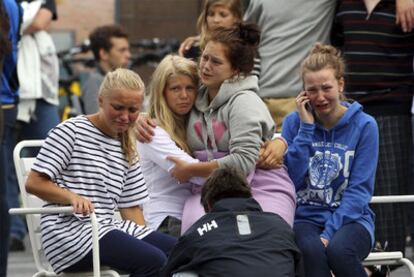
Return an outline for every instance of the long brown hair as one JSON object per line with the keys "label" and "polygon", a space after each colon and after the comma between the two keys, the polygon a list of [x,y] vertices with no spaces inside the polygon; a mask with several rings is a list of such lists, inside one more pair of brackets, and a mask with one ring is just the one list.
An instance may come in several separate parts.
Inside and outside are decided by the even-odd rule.
{"label": "long brown hair", "polygon": [[248,75],[252,70],[254,66],[254,58],[256,55],[258,45],[260,41],[261,33],[257,25],[250,23],[238,23],[229,28],[219,27],[210,33],[206,38],[206,42],[212,41],[222,43],[225,47],[225,54],[233,68],[243,75]]}

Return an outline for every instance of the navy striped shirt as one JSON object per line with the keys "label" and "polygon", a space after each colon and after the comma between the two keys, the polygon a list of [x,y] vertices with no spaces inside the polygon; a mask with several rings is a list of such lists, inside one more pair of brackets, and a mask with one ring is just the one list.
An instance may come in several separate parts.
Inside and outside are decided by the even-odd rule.
{"label": "navy striped shirt", "polygon": [[414,91],[414,74],[413,70],[414,48],[414,32],[404,33],[396,22],[396,13],[395,1],[383,0],[379,2],[370,15],[368,15],[364,2],[359,0],[343,0],[339,6],[336,18],[336,26],[340,33],[343,46],[342,50],[347,64],[346,76],[346,91],[348,96],[363,103],[379,100],[392,100],[398,102],[410,102]]}
{"label": "navy striped shirt", "polygon": [[[86,117],[82,115],[65,121],[52,130],[37,157],[32,169],[48,176],[61,188],[66,189],[91,200],[95,207],[95,211],[99,224],[99,234],[100,238],[110,231],[116,229],[122,230],[140,239],[152,232],[147,227],[137,225],[130,221],[118,221],[113,219],[114,209],[134,207],[144,203],[148,198],[147,188],[138,161],[130,166],[124,157],[120,142],[105,135],[92,124]],[[58,273],[80,260],[92,249],[91,228],[89,217],[78,214],[72,215],[52,214],[43,216],[41,223],[43,248],[46,256],[54,270]],[[49,203],[44,206],[51,207],[58,205]]]}

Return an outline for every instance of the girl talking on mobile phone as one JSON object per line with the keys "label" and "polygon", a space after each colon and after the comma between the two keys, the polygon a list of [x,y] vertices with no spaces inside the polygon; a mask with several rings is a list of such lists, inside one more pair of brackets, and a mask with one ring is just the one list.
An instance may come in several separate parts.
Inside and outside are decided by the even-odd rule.
{"label": "girl talking on mobile phone", "polygon": [[378,128],[375,120],[362,111],[362,107],[358,102],[349,103],[344,100],[343,93],[345,84],[344,75],[344,62],[339,53],[334,47],[317,43],[302,64],[302,77],[304,84],[304,91],[300,93],[296,99],[297,112],[291,113],[284,121],[282,135],[287,141],[289,146],[285,159],[289,174],[296,187],[297,197],[297,206],[294,223],[295,239],[303,254],[306,276],[331,276],[331,272],[336,276],[367,276],[361,261],[370,253],[374,240],[374,215],[368,205],[373,193],[375,175],[378,157]]}

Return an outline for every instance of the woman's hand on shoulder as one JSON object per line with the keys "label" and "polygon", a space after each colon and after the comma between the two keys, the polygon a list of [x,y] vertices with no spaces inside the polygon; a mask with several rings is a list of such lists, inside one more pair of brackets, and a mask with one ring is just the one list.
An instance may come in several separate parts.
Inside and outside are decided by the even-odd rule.
{"label": "woman's hand on shoulder", "polygon": [[315,120],[312,111],[312,107],[311,107],[309,98],[307,95],[306,91],[303,91],[299,93],[299,94],[296,98],[296,104],[297,110],[299,114],[300,120],[305,123],[312,124],[313,124]]}
{"label": "woman's hand on shoulder", "polygon": [[286,146],[284,142],[280,139],[276,139],[276,140],[265,141],[261,148],[259,153],[259,157],[257,163],[257,167],[263,169],[274,169],[279,168],[283,166],[283,157],[286,150]]}
{"label": "woman's hand on shoulder", "polygon": [[153,135],[154,137],[154,131],[152,130],[156,127],[156,123],[154,119],[150,118],[148,114],[146,113],[140,113],[135,125],[135,132],[136,138],[139,142],[144,143],[150,143],[152,140]]}
{"label": "woman's hand on shoulder", "polygon": [[188,51],[195,43],[199,41],[199,36],[191,36],[187,38],[181,43],[181,44],[179,48],[178,53],[180,56],[184,56],[186,51]]}
{"label": "woman's hand on shoulder", "polygon": [[69,191],[69,201],[71,205],[74,209],[74,213],[80,214],[87,215],[93,212],[94,210],[94,206],[92,202],[88,199],[81,196],[73,192]]}

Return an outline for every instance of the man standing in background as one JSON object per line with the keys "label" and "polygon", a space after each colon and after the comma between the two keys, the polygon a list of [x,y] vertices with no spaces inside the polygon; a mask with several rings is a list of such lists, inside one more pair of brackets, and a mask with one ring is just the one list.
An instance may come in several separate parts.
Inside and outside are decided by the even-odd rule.
{"label": "man standing in background", "polygon": [[[48,131],[57,125],[60,121],[58,114],[58,81],[59,75],[58,60],[55,47],[51,36],[45,31],[49,26],[52,21],[57,19],[56,5],[54,0],[39,1],[39,0],[31,1],[18,1],[23,9],[23,18],[20,30],[22,34],[18,56],[18,63],[17,68],[20,85],[19,102],[17,112],[17,122],[13,127],[15,138],[9,143],[7,151],[7,161],[5,165],[7,170],[7,198],[10,208],[19,207],[18,195],[19,193],[17,180],[13,163],[13,151],[16,140],[33,139],[44,139],[47,135]],[[11,216],[10,245],[10,251],[24,251],[24,245],[23,240],[26,234],[26,227],[21,217],[17,216]]]}
{"label": "man standing in background", "polygon": [[96,28],[89,36],[90,43],[90,47],[93,53],[96,65],[96,70],[90,73],[83,86],[82,87],[82,97],[84,112],[86,114],[91,114],[98,111],[98,95],[97,95],[100,86],[106,73],[114,70],[120,67],[127,67],[131,56],[129,42],[127,34],[118,26],[114,25],[107,25]]}
{"label": "man standing in background", "polygon": [[19,27],[21,15],[19,7],[14,0],[2,0],[0,3],[0,72],[1,82],[0,89],[1,103],[2,107],[1,112],[4,116],[4,120],[1,128],[5,127],[0,140],[1,141],[0,148],[0,276],[6,276],[7,272],[7,262],[9,243],[9,234],[10,228],[8,210],[8,205],[6,197],[7,189],[6,183],[7,171],[6,165],[11,163],[6,154],[9,144],[13,137],[13,130],[17,112],[16,104],[18,99],[17,62],[17,46],[19,38]]}
{"label": "man standing in background", "polygon": [[336,5],[336,0],[295,0],[291,1],[277,0],[250,0],[244,19],[249,22],[255,22],[261,29],[262,33],[259,48],[260,67],[259,88],[259,95],[265,102],[277,126],[277,130],[281,132],[282,121],[285,116],[296,109],[295,98],[303,89],[299,69],[302,62],[315,42],[328,43]]}

